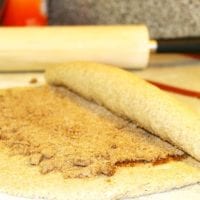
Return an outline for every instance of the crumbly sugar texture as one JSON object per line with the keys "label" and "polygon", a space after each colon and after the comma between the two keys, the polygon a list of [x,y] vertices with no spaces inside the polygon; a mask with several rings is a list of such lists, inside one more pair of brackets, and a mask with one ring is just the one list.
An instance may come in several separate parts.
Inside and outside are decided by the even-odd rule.
{"label": "crumbly sugar texture", "polygon": [[45,174],[53,172],[58,172],[62,174],[65,179],[70,178],[75,178],[94,177],[100,175],[110,176],[115,174],[117,166],[128,164],[133,166],[137,163],[154,163],[171,158],[185,157],[184,153],[171,145],[152,135],[140,128],[130,121],[117,117],[103,107],[95,104],[84,99],[64,88],[60,87],[42,86],[43,87],[33,88],[10,89],[0,91],[0,108],[1,112],[0,119],[0,143],[6,146],[10,152],[10,156],[15,155],[23,155],[27,157],[29,165],[38,167],[41,174]]}

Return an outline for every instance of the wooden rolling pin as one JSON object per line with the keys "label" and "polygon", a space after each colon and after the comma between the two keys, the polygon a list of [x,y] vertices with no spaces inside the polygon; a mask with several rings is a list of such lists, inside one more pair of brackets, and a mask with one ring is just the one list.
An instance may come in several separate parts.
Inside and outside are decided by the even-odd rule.
{"label": "wooden rolling pin", "polygon": [[45,27],[36,27],[0,28],[0,71],[17,71],[21,70],[28,71],[43,70],[50,65],[56,65],[60,63],[64,63],[70,61],[92,61],[119,66],[126,68],[142,68],[146,67],[148,63],[150,50],[156,50],[162,52],[192,52],[193,49],[196,52],[200,51],[200,40],[193,40],[185,43],[185,40],[155,41],[150,41],[147,27],[143,25],[125,25],[121,26],[79,26]]}
{"label": "wooden rolling pin", "polygon": [[53,27],[46,27],[6,28],[0,28],[0,71],[27,70],[43,70],[46,66],[77,60],[88,61],[92,60],[98,62],[121,66],[128,68],[134,67],[141,68],[147,66],[149,55],[149,36],[147,28],[141,25],[135,26],[75,26]]}

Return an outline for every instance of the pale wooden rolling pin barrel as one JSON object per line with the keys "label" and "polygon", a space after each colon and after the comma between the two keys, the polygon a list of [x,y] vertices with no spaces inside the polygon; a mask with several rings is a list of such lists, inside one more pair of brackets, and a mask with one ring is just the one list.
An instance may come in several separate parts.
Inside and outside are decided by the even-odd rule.
{"label": "pale wooden rolling pin barrel", "polygon": [[75,60],[90,61],[95,61],[119,66],[129,68],[135,67],[140,68],[147,66],[149,55],[149,36],[147,28],[143,25],[131,26],[75,26],[53,27],[46,27],[42,28],[37,27],[21,28],[0,28],[0,70],[8,71],[17,70],[42,70],[47,66],[51,64],[57,64]]}
{"label": "pale wooden rolling pin barrel", "polygon": [[157,40],[149,40],[149,36],[147,27],[143,25],[126,25],[122,26],[75,26],[53,27],[5,28],[0,28],[0,71],[16,71],[23,70],[28,71],[43,70],[50,65],[54,65],[71,61],[92,61],[119,66],[120,67],[141,69],[146,67],[148,63],[150,50],[155,50],[164,53],[171,52],[185,53],[200,52],[200,40],[199,38],[171,40],[167,41]]}

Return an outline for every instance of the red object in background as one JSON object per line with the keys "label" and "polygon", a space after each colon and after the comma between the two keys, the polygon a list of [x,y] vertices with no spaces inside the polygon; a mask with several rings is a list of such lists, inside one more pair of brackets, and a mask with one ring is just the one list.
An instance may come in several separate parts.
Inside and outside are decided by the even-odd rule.
{"label": "red object in background", "polygon": [[172,92],[183,95],[191,97],[199,98],[200,100],[200,92],[198,91],[187,90],[187,89],[177,87],[166,84],[161,83],[156,81],[148,80],[146,78],[146,81],[160,88],[161,89],[171,92]]}
{"label": "red object in background", "polygon": [[1,21],[4,13],[6,2],[6,0],[0,0],[0,23]]}
{"label": "red object in background", "polygon": [[5,10],[2,21],[2,25],[9,26],[24,26],[43,25],[47,25],[47,1],[45,0],[7,0]]}
{"label": "red object in background", "polygon": [[196,59],[200,59],[200,53],[198,54],[186,54],[186,56]]}

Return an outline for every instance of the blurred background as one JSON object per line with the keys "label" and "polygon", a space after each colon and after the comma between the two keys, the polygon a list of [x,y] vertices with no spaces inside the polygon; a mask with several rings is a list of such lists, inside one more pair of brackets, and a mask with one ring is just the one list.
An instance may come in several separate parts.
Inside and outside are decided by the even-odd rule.
{"label": "blurred background", "polygon": [[107,0],[30,0],[0,0],[1,7],[0,12],[2,25],[8,26],[13,25],[17,26],[18,25],[71,25],[102,24],[145,24],[148,26],[151,38],[170,38],[198,36],[200,35],[200,0],[181,0],[177,1],[171,0]]}
{"label": "blurred background", "polygon": [[72,0],[74,1],[66,0],[49,0],[49,23],[54,25],[59,24],[139,24],[146,24],[150,30],[150,34],[152,38],[169,38],[191,36],[200,36],[200,0],[131,0]]}
{"label": "blurred background", "polygon": [[[31,76],[35,80],[36,75],[28,74],[27,72],[42,72],[52,64],[58,65],[69,61],[80,60],[86,60],[110,64],[132,70],[140,76],[147,79],[159,82],[158,87],[161,83],[168,84],[187,89],[195,90],[198,97],[191,100],[200,109],[199,95],[200,85],[200,0],[109,0],[4,0],[0,0],[0,21],[1,25],[0,32],[0,76],[1,82],[0,87],[14,86],[18,84],[33,83],[44,83],[44,79],[43,74],[37,74],[38,81],[27,81]],[[103,26],[97,29],[97,26],[76,28],[75,25],[125,25],[123,24],[134,25],[117,27],[111,26]],[[8,72],[18,72],[15,74],[5,74]],[[136,26],[143,23],[143,27]],[[19,72],[26,72],[20,75]]]}

